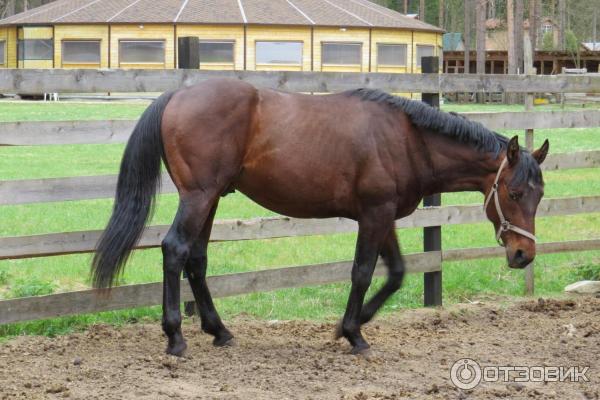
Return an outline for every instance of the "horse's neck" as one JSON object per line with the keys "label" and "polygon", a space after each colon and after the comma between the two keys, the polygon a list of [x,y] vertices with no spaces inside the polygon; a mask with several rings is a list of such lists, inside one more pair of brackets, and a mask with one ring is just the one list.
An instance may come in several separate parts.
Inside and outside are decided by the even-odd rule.
{"label": "horse's neck", "polygon": [[484,192],[490,178],[494,176],[501,162],[501,157],[496,158],[492,154],[480,152],[472,146],[434,133],[429,133],[425,142],[428,148],[431,172],[428,177],[428,194],[465,191],[477,191]]}

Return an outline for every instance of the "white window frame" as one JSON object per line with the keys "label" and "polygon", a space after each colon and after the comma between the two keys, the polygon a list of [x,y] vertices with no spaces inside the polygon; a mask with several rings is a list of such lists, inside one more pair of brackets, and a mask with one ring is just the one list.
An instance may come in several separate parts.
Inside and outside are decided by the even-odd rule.
{"label": "white window frame", "polygon": [[[118,42],[119,65],[166,65],[166,39],[120,39]],[[134,61],[124,61],[122,56],[123,54],[121,44],[123,43],[161,43],[163,46],[163,61],[138,62]]]}
{"label": "white window frame", "polygon": [[[68,65],[78,64],[83,65],[101,65],[102,61],[102,39],[63,39],[61,42],[61,63]],[[99,57],[97,62],[93,62],[87,61],[88,62],[78,61],[65,61],[64,57],[65,53],[64,49],[65,43],[72,43],[74,42],[89,42],[98,43],[99,51]]]}
{"label": "white window frame", "polygon": [[[408,44],[404,43],[377,43],[377,66],[386,67],[407,67],[408,63]],[[405,51],[404,58],[404,63],[402,64],[384,64],[380,62],[380,52],[379,54],[380,47],[385,47],[387,46],[403,46]]]}
{"label": "white window frame", "polygon": [[[255,65],[264,65],[297,66],[301,67],[303,65],[304,55],[304,41],[300,40],[256,40],[254,44],[255,56]],[[300,44],[300,60],[296,62],[261,62],[258,61],[258,43],[289,43]]]}

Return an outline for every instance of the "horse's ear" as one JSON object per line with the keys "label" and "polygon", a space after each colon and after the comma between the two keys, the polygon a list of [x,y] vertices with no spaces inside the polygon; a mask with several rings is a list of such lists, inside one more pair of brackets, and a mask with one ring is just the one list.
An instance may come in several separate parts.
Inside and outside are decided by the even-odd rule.
{"label": "horse's ear", "polygon": [[518,136],[514,136],[508,143],[507,148],[507,152],[506,156],[510,166],[512,166],[518,163],[520,154],[520,147],[518,141]]}
{"label": "horse's ear", "polygon": [[549,141],[546,139],[540,148],[536,150],[531,154],[538,163],[538,164],[542,164],[544,160],[545,160],[549,150]]}

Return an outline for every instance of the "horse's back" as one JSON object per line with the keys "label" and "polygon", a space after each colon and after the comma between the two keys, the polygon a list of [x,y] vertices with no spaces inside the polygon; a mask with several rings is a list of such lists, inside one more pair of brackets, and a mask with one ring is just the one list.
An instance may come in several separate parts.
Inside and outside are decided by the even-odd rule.
{"label": "horse's back", "polygon": [[364,203],[391,201],[398,193],[398,181],[397,160],[404,157],[404,140],[394,125],[397,121],[395,115],[379,105],[343,94],[317,96],[288,93],[267,89],[259,89],[237,80],[213,80],[182,90],[174,95],[163,116],[163,140],[167,162],[174,181],[181,193],[209,187],[221,192],[237,189],[264,207],[283,214],[298,217],[358,216]]}

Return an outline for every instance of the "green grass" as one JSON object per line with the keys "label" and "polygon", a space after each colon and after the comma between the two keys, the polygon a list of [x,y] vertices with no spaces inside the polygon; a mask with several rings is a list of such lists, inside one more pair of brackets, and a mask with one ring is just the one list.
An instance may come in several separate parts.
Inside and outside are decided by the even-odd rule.
{"label": "green grass", "polygon": [[51,121],[74,120],[103,120],[126,119],[136,119],[145,109],[150,102],[144,101],[137,101],[125,102],[121,101],[107,102],[51,102],[29,101],[0,101],[0,122],[31,121]]}
{"label": "green grass", "polygon": [[[335,235],[253,241],[214,243],[209,248],[209,275],[352,259],[356,234]],[[0,180],[43,178],[117,173],[123,145],[81,145],[75,146],[0,147]],[[349,285],[344,283],[262,293],[215,300],[225,319],[244,313],[261,318],[330,320],[340,316],[345,306]],[[91,255],[76,255],[0,261],[0,299],[89,288],[88,273]],[[103,228],[109,216],[112,200],[85,201],[0,207],[0,237]],[[523,292],[523,272],[507,269],[502,258],[444,263],[444,301],[449,304],[489,295],[520,296]],[[0,121],[24,119],[56,120],[81,119],[136,118],[146,105],[134,103],[87,104],[73,103],[18,103],[0,102]],[[540,295],[558,294],[569,283],[597,275],[600,263],[600,251],[538,256],[536,263],[536,292]],[[55,335],[80,329],[97,322],[120,324],[160,318],[160,307],[144,308],[0,326],[0,338],[23,334]],[[600,213],[538,219],[537,232],[543,242],[600,237]],[[600,194],[600,174],[598,169],[546,172],[546,197],[562,197]],[[552,152],[568,152],[600,148],[600,129],[536,130],[536,144],[549,137]],[[488,223],[443,227],[443,247],[447,249],[495,245],[493,227]],[[161,256],[158,248],[135,252],[120,283],[130,284],[162,280]],[[216,218],[245,218],[275,215],[236,192],[221,201]],[[422,305],[422,275],[409,275],[402,290],[385,305],[385,312]],[[152,224],[170,224],[178,200],[175,195],[160,196]],[[403,253],[422,252],[422,229],[404,229],[398,232]],[[444,194],[443,204],[483,203],[482,196],[477,193]],[[497,106],[449,105],[444,108],[462,112],[473,111],[523,110],[518,106]],[[382,279],[376,279],[371,292],[382,284]],[[503,132],[508,135],[521,132]]]}

